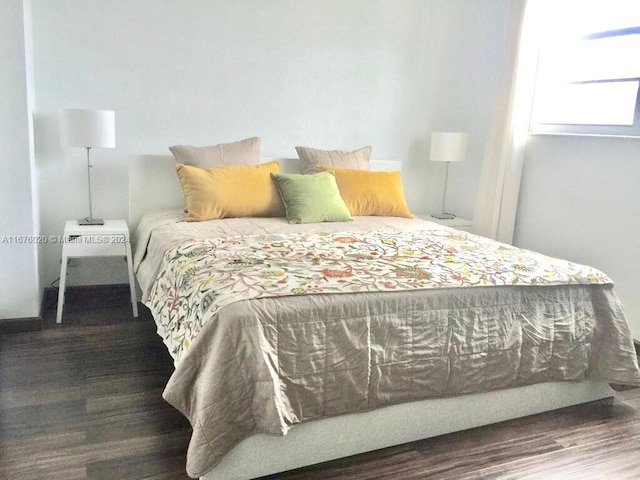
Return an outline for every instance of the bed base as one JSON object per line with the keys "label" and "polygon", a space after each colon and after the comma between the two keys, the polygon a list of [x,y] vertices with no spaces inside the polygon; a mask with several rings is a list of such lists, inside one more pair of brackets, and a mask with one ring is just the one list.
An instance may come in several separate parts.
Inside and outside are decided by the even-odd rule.
{"label": "bed base", "polygon": [[593,381],[579,382],[555,382],[441,399],[432,399],[396,405],[365,413],[344,415],[298,425],[285,436],[259,434],[246,439],[238,445],[212,470],[203,476],[200,480],[249,479],[413,441],[526,416],[614,396],[613,391],[606,382]]}

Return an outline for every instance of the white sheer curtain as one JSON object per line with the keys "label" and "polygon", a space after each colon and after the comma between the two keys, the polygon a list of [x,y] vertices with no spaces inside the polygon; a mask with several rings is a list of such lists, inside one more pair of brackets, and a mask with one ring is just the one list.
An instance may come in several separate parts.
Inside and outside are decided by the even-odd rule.
{"label": "white sheer curtain", "polygon": [[524,155],[524,147],[527,135],[535,77],[536,47],[533,42],[527,42],[527,27],[525,11],[534,0],[509,0],[507,20],[505,26],[505,40],[508,44],[502,67],[499,72],[500,80],[499,97],[496,106],[485,150],[478,194],[474,216],[474,233],[508,243],[512,243],[514,230]]}

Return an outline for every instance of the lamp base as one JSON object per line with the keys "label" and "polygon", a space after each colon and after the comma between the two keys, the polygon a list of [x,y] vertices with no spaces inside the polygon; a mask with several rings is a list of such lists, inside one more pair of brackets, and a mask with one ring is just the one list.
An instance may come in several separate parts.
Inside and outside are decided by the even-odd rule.
{"label": "lamp base", "polygon": [[431,217],[438,219],[444,220],[445,219],[452,219],[456,218],[456,215],[455,214],[447,213],[444,212],[440,214],[432,214]]}
{"label": "lamp base", "polygon": [[78,221],[78,225],[83,226],[100,225],[104,225],[104,220],[102,219],[96,219],[87,217],[85,218],[76,220]]}

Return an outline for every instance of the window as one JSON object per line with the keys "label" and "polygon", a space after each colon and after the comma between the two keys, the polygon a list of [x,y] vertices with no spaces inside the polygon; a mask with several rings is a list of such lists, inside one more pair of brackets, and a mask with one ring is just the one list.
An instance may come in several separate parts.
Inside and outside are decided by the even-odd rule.
{"label": "window", "polygon": [[[640,136],[640,2],[606,0],[580,3],[573,2],[576,8],[564,12],[575,27],[572,32],[563,31],[544,41],[539,53],[537,75],[530,127],[531,132],[541,132]],[[618,28],[610,28],[613,24]]]}

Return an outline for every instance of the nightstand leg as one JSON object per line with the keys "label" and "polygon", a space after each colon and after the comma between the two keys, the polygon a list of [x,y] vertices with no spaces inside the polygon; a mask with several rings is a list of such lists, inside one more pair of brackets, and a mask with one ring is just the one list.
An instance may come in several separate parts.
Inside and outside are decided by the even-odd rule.
{"label": "nightstand leg", "polygon": [[64,304],[65,289],[67,268],[68,259],[64,252],[64,246],[63,251],[61,263],[60,278],[59,284],[58,301],[56,319],[56,323],[61,323]]}
{"label": "nightstand leg", "polygon": [[130,242],[127,241],[125,245],[126,245],[126,249],[129,280],[130,286],[130,291],[133,313],[134,318],[138,318],[138,311],[134,277],[132,261],[131,247]]}

